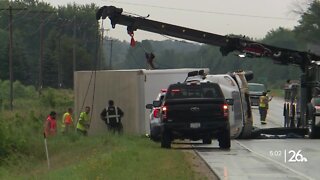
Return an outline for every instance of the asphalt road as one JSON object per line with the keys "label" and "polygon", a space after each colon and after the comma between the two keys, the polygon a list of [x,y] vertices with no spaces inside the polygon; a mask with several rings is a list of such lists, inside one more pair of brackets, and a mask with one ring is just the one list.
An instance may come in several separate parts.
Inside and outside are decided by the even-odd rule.
{"label": "asphalt road", "polygon": [[[213,141],[211,145],[194,144],[196,151],[206,162],[217,175],[221,179],[234,179],[238,180],[255,179],[306,179],[319,179],[320,173],[319,167],[320,161],[320,140],[313,140],[305,138],[291,139],[280,138],[276,139],[265,139],[243,140],[232,140],[231,150],[219,150],[217,141]],[[282,107],[283,100],[275,98],[270,103],[270,107],[267,118],[268,125],[261,125],[259,121],[259,115],[257,107],[253,109],[254,125],[261,128],[280,127],[283,125]]]}

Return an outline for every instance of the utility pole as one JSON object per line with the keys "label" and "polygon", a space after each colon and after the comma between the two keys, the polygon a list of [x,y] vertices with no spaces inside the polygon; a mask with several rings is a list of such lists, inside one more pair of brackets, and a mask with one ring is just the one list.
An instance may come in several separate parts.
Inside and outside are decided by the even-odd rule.
{"label": "utility pole", "polygon": [[61,54],[61,34],[59,34],[58,41],[58,61],[57,59],[58,63],[57,61],[58,65],[58,88],[61,88],[62,86],[62,72],[61,57],[62,57]]}
{"label": "utility pole", "polygon": [[43,58],[43,48],[44,44],[43,39],[43,17],[41,14],[40,19],[40,50],[39,63],[39,67],[38,84],[38,89],[39,97],[42,93],[42,88],[43,84],[42,79],[42,74]]}
{"label": "utility pole", "polygon": [[110,56],[109,67],[112,71],[112,59],[113,45],[113,39],[110,39]]}
{"label": "utility pole", "polygon": [[38,86],[38,90],[39,96],[42,94],[43,82],[43,62],[44,44],[44,35],[43,37],[44,31],[44,19],[43,14],[48,13],[55,13],[51,11],[45,11],[41,10],[43,11],[36,11],[34,12],[39,12],[41,14],[40,17],[40,47],[39,64]]}
{"label": "utility pole", "polygon": [[13,71],[12,66],[13,62],[13,37],[12,20],[12,8],[13,7],[9,6],[9,68],[10,84],[10,109],[12,112],[13,108]]}
{"label": "utility pole", "polygon": [[105,28],[104,30],[103,20],[101,23],[101,37],[100,42],[99,55],[99,59],[98,57],[99,63],[99,68],[97,69],[101,70],[102,68],[102,56],[103,48],[104,34],[104,32]]}
{"label": "utility pole", "polygon": [[62,74],[61,59],[62,55],[61,57],[61,37],[62,33],[61,31],[63,24],[62,20],[61,22],[60,20],[58,25],[59,33],[57,39],[58,37],[58,52],[57,67],[57,71],[58,85],[57,83],[58,88],[61,88],[62,84]]}
{"label": "utility pole", "polygon": [[8,9],[0,9],[1,10],[8,10],[9,12],[9,70],[10,88],[10,109],[12,112],[13,108],[13,25],[12,27],[13,20],[12,22],[13,16],[12,11],[15,10],[26,10],[26,8],[12,8],[11,4]]}
{"label": "utility pole", "polygon": [[76,16],[74,16],[73,19],[73,75],[76,71]]}

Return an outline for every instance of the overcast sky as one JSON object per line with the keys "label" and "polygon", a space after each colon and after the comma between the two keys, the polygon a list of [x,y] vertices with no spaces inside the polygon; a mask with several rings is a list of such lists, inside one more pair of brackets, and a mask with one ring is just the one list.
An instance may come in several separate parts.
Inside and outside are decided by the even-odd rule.
{"label": "overcast sky", "polygon": [[[55,6],[60,5],[65,5],[69,3],[83,4],[94,3],[99,6],[110,5],[123,8],[125,12],[128,12],[145,16],[150,15],[149,19],[155,20],[205,31],[222,35],[231,34],[240,34],[255,38],[263,38],[271,29],[276,29],[280,26],[291,29],[298,24],[299,16],[292,11],[298,8],[298,5],[303,6],[309,0],[192,0],[135,0],[120,0],[122,1],[111,0],[42,0]],[[109,20],[104,20],[105,29],[110,29],[106,35],[123,40],[129,41],[130,39],[126,32],[126,27],[120,25],[116,25],[116,29],[112,29]],[[160,35],[139,30],[135,34],[135,39],[139,41],[146,39],[162,40],[167,38]]]}

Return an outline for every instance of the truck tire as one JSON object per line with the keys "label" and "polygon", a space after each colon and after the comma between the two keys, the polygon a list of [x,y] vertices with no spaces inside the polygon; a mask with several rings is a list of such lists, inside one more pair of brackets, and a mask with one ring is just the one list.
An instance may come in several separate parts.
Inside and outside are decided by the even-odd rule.
{"label": "truck tire", "polygon": [[320,137],[320,128],[315,125],[315,115],[311,121],[311,124],[309,124],[308,131],[308,135],[310,139],[319,139]]}
{"label": "truck tire", "polygon": [[171,141],[170,132],[165,130],[166,131],[163,131],[161,138],[161,147],[164,148],[171,148]]}
{"label": "truck tire", "polygon": [[307,114],[308,130],[308,135],[310,139],[318,139],[320,135],[320,131],[319,133],[320,128],[318,128],[315,124],[315,118],[316,118],[314,114],[314,106],[313,108],[312,104],[308,104],[307,107],[307,111],[306,115]]}
{"label": "truck tire", "polygon": [[155,142],[159,142],[160,140],[160,138],[156,136],[152,135],[151,134],[150,139]]}
{"label": "truck tire", "polygon": [[313,123],[309,125],[308,130],[308,135],[310,139],[319,139],[320,137],[320,128],[315,125],[315,119],[313,119],[312,122]]}
{"label": "truck tire", "polygon": [[300,128],[302,123],[301,121],[301,117],[298,117],[297,120],[297,128]]}
{"label": "truck tire", "polygon": [[161,133],[157,134],[153,131],[151,129],[150,134],[150,138],[151,140],[156,142],[160,142],[161,139],[159,135]]}
{"label": "truck tire", "polygon": [[230,128],[228,128],[226,129],[219,134],[218,139],[220,149],[230,149],[231,145],[230,132]]}
{"label": "truck tire", "polygon": [[212,143],[212,139],[210,137],[206,137],[202,139],[203,144],[211,144]]}

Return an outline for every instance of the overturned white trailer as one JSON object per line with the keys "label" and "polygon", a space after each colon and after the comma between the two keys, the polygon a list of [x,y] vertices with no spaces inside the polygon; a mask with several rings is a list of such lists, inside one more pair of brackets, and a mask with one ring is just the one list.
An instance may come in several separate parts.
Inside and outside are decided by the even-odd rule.
{"label": "overturned white trailer", "polygon": [[[182,69],[150,70],[141,69],[135,70],[110,70],[91,72],[93,71],[81,71],[75,72],[74,86],[75,96],[75,116],[77,119],[81,111],[83,111],[85,106],[93,106],[92,112],[91,124],[89,134],[99,134],[107,131],[106,125],[104,123],[100,118],[101,111],[107,106],[107,102],[111,99],[115,101],[115,105],[121,107],[125,114],[123,120],[124,132],[135,134],[144,134],[149,133],[149,116],[150,110],[146,109],[144,105],[152,103],[155,98],[162,88],[167,88],[170,83],[183,82],[186,78],[188,72],[192,71],[201,70],[196,68],[186,68]],[[205,73],[209,71],[209,69],[205,69]]]}

